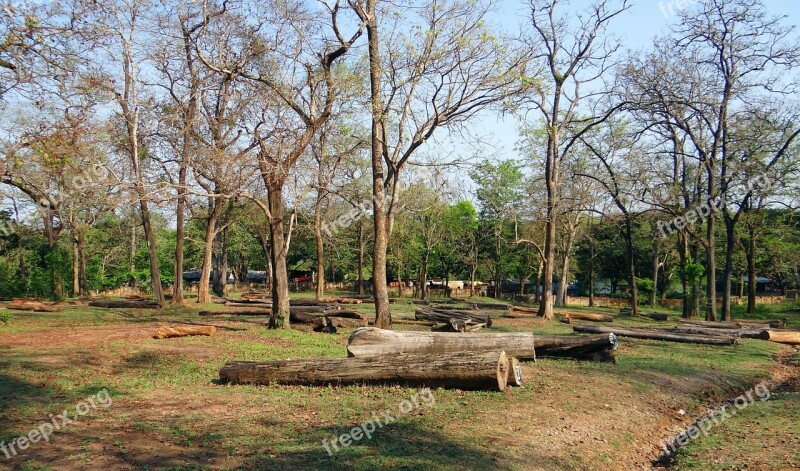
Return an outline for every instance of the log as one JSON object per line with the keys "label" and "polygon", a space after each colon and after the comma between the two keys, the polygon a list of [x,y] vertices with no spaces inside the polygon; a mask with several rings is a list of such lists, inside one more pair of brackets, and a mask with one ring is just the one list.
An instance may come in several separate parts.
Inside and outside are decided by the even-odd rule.
{"label": "log", "polygon": [[600,361],[614,361],[614,351],[617,347],[616,336],[607,334],[587,336],[549,337],[536,337],[529,333],[464,333],[460,334],[385,330],[374,328],[362,328],[353,332],[348,341],[348,355],[354,357],[393,355],[404,353],[433,354],[472,351],[493,351],[501,348],[510,356],[523,360],[534,360],[538,357],[564,357]]}
{"label": "log", "polygon": [[390,356],[406,353],[425,354],[438,354],[442,353],[506,351],[509,356],[514,356],[521,360],[532,360],[536,358],[533,335],[528,333],[464,333],[460,334],[416,331],[396,331],[368,327],[358,329],[351,334],[348,340],[348,356],[355,357]]}
{"label": "log", "polygon": [[645,316],[654,320],[659,321],[667,321],[668,319],[668,315],[663,313],[646,313]]}
{"label": "log", "polygon": [[516,312],[528,314],[538,315],[538,310],[539,309],[530,307],[522,306],[516,306],[516,305],[511,307],[511,312]]}
{"label": "log", "polygon": [[591,333],[612,333],[620,337],[625,337],[654,340],[659,340],[686,343],[713,345],[737,345],[739,342],[737,338],[730,336],[707,336],[673,333],[648,329],[638,329],[630,328],[626,329],[607,326],[583,325],[573,325],[574,332]]}
{"label": "log", "polygon": [[433,332],[465,332],[467,328],[466,322],[464,320],[455,318],[451,318],[449,321],[439,326],[434,327],[430,330]]}
{"label": "log", "polygon": [[572,323],[573,318],[574,319],[595,322],[613,322],[613,318],[611,316],[600,314],[587,313],[573,312],[568,312],[564,313],[557,313],[561,315],[561,321],[567,323]]}
{"label": "log", "polygon": [[35,301],[19,300],[14,300],[13,302],[7,305],[7,309],[16,310],[39,312],[60,312],[59,308],[40,302]]}
{"label": "log", "polygon": [[222,315],[245,316],[270,316],[272,311],[267,309],[253,308],[246,309],[244,308],[239,308],[237,309],[223,309],[215,311],[200,311],[199,314],[201,316],[218,316]]}
{"label": "log", "polygon": [[323,316],[328,320],[328,324],[333,326],[337,328],[351,328],[366,327],[368,324],[368,320],[365,318],[360,318],[338,317],[338,312],[336,316],[328,316],[330,315]]}
{"label": "log", "polygon": [[618,346],[617,337],[613,334],[599,334],[584,336],[568,336],[534,337],[537,357],[542,358],[569,358],[600,362],[617,362],[616,353]]}
{"label": "log", "polygon": [[785,328],[788,323],[788,318],[785,318],[781,320],[768,320],[746,319],[736,319],[735,322],[743,326],[751,326],[763,328]]}
{"label": "log", "polygon": [[336,301],[340,304],[362,304],[364,300],[353,298],[341,298]]}
{"label": "log", "polygon": [[508,386],[521,387],[522,385],[522,373],[520,361],[516,357],[510,356],[508,358],[509,363]]}
{"label": "log", "polygon": [[272,309],[272,304],[258,303],[253,303],[247,302],[243,303],[233,302],[226,301],[225,306],[235,308],[259,309],[270,310]]}
{"label": "log", "polygon": [[500,310],[511,310],[512,306],[508,304],[500,303],[476,302],[472,302],[476,307],[481,309]]}
{"label": "log", "polygon": [[171,326],[160,327],[154,336],[155,339],[160,339],[180,337],[191,336],[212,336],[216,334],[217,330],[215,326],[200,326],[175,325]]}
{"label": "log", "polygon": [[437,323],[432,321],[425,321],[403,320],[399,320],[393,319],[392,323],[400,325],[416,325],[432,327],[437,325]]}
{"label": "log", "polygon": [[485,323],[489,328],[492,324],[491,317],[483,311],[467,311],[445,310],[439,310],[427,308],[420,308],[415,311],[415,316],[416,320],[426,320],[445,323],[454,318],[473,321],[475,323]]}
{"label": "log", "polygon": [[751,329],[747,328],[739,329],[717,329],[700,327],[689,325],[680,325],[670,330],[665,330],[665,332],[673,332],[683,334],[707,335],[716,336],[722,335],[729,336],[747,338],[760,338],[764,329]]}
{"label": "log", "polygon": [[308,313],[300,311],[290,310],[290,324],[293,323],[316,325],[324,321],[324,316],[316,315],[312,313]]}
{"label": "log", "polygon": [[501,391],[507,388],[509,372],[509,361],[504,351],[443,354],[403,354],[399,355],[333,359],[305,359],[264,362],[228,362],[220,371],[220,382],[228,384],[245,384],[268,385],[273,383],[296,385],[397,384],[413,386],[443,387],[470,390],[485,389]]}
{"label": "log", "polygon": [[367,320],[367,316],[364,314],[356,311],[348,310],[338,310],[334,311],[327,311],[326,314],[329,317],[334,317],[354,319],[363,320]]}
{"label": "log", "polygon": [[785,331],[767,330],[763,330],[759,338],[778,343],[792,345],[800,345],[800,331]]}
{"label": "log", "polygon": [[441,304],[435,303],[437,304],[431,304],[430,307],[437,310],[472,310],[477,309],[477,306],[473,304],[468,306],[460,306],[452,304]]}
{"label": "log", "polygon": [[735,322],[722,322],[706,321],[690,319],[684,319],[682,318],[677,320],[679,324],[690,325],[719,329],[739,329],[743,326]]}
{"label": "log", "polygon": [[254,293],[250,292],[252,293],[245,293],[241,295],[241,298],[248,299],[271,299],[271,293]]}
{"label": "log", "polygon": [[330,310],[334,310],[337,308],[332,305],[312,305],[298,306],[290,305],[290,312],[315,313],[323,313]]}
{"label": "log", "polygon": [[153,301],[143,300],[108,299],[107,299],[103,300],[94,300],[89,302],[89,306],[94,307],[106,308],[110,309],[123,308],[146,309],[156,309],[160,307],[157,302]]}

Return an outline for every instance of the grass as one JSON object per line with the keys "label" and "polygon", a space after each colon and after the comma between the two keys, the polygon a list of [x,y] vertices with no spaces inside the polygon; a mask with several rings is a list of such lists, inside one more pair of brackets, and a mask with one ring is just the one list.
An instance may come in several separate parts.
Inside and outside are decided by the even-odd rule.
{"label": "grass", "polygon": [[[198,318],[199,307],[159,311],[117,310],[71,307],[60,313],[18,313],[10,325],[0,325],[0,440],[10,441],[47,419],[48,414],[69,408],[105,387],[115,402],[110,409],[93,412],[44,446],[33,447],[17,469],[45,469],[60,457],[59,469],[80,469],[86,462],[104,460],[108,468],[123,462],[138,469],[313,469],[370,470],[374,469],[491,470],[544,468],[567,469],[617,469],[649,459],[642,450],[655,447],[665,432],[659,422],[679,408],[698,415],[708,403],[730,397],[767,375],[781,346],[749,339],[736,348],[701,346],[649,341],[622,342],[619,365],[549,360],[526,366],[526,387],[505,393],[436,389],[434,407],[417,409],[377,431],[370,440],[362,440],[329,456],[322,443],[368,420],[374,412],[394,410],[417,390],[392,386],[302,387],[223,386],[214,383],[220,367],[228,360],[262,361],[279,359],[344,356],[348,330],[334,335],[287,330],[273,331],[263,328],[263,319],[232,317]],[[790,422],[797,419],[797,393],[785,394],[779,401],[756,404],[725,425],[746,431],[762,420],[765,432],[789,440],[798,438]],[[218,336],[155,340],[148,336],[157,324],[215,322],[221,330]],[[709,439],[692,444],[676,463],[683,467],[701,467],[717,458],[724,439],[713,442],[717,429]],[[491,331],[527,331],[542,335],[570,334],[570,325],[533,319],[527,323],[498,319]],[[756,453],[753,440],[743,434],[736,446],[739,463]],[[396,318],[412,318],[417,306],[401,300],[391,308]],[[661,325],[652,320],[617,318],[618,325]],[[789,308],[765,314],[800,320]],[[371,313],[372,305],[356,305],[354,309]]]}

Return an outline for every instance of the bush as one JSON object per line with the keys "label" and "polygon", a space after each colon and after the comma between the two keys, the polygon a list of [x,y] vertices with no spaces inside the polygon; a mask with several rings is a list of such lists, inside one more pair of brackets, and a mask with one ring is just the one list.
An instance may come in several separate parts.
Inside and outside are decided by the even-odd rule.
{"label": "bush", "polygon": [[0,322],[1,322],[5,325],[11,324],[10,323],[12,318],[11,313],[7,311],[2,311],[4,312],[0,312]]}

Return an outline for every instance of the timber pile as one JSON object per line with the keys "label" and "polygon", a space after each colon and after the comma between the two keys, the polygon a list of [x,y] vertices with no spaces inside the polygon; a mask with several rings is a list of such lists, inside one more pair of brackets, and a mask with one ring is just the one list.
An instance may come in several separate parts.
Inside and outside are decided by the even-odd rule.
{"label": "timber pile", "polygon": [[486,389],[503,391],[508,385],[510,363],[505,351],[425,354],[402,354],[398,355],[335,359],[310,359],[263,362],[229,362],[219,372],[222,383],[268,385],[274,383],[294,385],[399,384],[414,386],[443,387],[463,389]]}
{"label": "timber pile", "polygon": [[475,324],[485,323],[487,327],[491,327],[492,323],[490,315],[487,311],[453,310],[443,310],[427,308],[420,308],[415,311],[415,320],[422,320],[433,321],[443,323],[449,323],[451,318],[471,321]]}
{"label": "timber pile", "polygon": [[607,334],[586,336],[538,337],[528,333],[488,333],[484,334],[466,333],[456,335],[448,333],[399,331],[370,328],[361,328],[353,332],[348,340],[347,355],[357,357],[390,356],[406,353],[431,354],[466,352],[479,352],[503,350],[509,355],[522,360],[534,360],[538,357],[563,357],[599,361],[614,361],[617,343],[616,336]]}
{"label": "timber pile", "polygon": [[567,323],[572,323],[573,318],[574,319],[595,322],[613,322],[613,317],[606,315],[602,314],[598,314],[577,312],[559,312],[560,318],[561,321]]}
{"label": "timber pile", "polygon": [[104,299],[102,300],[94,300],[89,302],[89,306],[112,309],[122,308],[145,309],[157,309],[161,306],[155,301],[151,300],[137,300],[115,299]]}
{"label": "timber pile", "polygon": [[22,299],[14,299],[11,303],[6,306],[7,309],[37,312],[60,312],[60,309],[49,303],[45,303],[41,302]]}
{"label": "timber pile", "polygon": [[713,336],[676,333],[662,330],[635,328],[619,328],[607,326],[583,325],[573,325],[574,332],[591,333],[612,333],[620,337],[625,337],[686,343],[713,345],[736,345],[740,342],[736,337],[722,334]]}
{"label": "timber pile", "polygon": [[178,326],[175,325],[171,326],[160,327],[154,336],[155,339],[161,339],[190,336],[212,336],[216,334],[217,330],[215,326],[194,326],[180,325]]}
{"label": "timber pile", "polygon": [[449,321],[439,326],[432,327],[431,331],[438,332],[474,332],[487,326],[485,323],[476,323],[470,320],[466,320],[451,318]]}

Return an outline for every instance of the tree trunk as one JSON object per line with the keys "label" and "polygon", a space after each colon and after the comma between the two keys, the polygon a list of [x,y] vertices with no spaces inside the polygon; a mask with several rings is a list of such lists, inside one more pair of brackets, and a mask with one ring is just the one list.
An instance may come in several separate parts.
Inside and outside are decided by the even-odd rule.
{"label": "tree trunk", "polygon": [[[315,202],[314,211],[314,231],[316,251],[317,278],[315,296],[317,300],[324,298],[325,288],[324,242],[322,230],[322,204],[323,200],[320,194],[318,195]],[[324,190],[318,189],[319,193]]]}
{"label": "tree trunk", "polygon": [[80,273],[79,275],[80,267],[79,269],[80,262],[79,258],[78,247],[77,234],[73,230],[72,239],[72,296],[76,297],[80,296]]}
{"label": "tree trunk", "polygon": [[214,244],[217,232],[217,222],[222,212],[222,206],[219,200],[215,198],[210,198],[209,201],[210,206],[208,215],[203,248],[203,259],[200,272],[200,279],[198,283],[198,292],[197,303],[210,303],[210,287],[212,263]]}
{"label": "tree trunk", "polygon": [[594,241],[590,234],[589,239],[589,247],[590,251],[588,273],[588,287],[589,307],[595,307],[594,294]]}
{"label": "tree trunk", "polygon": [[707,219],[707,237],[706,258],[707,262],[706,273],[706,292],[707,296],[706,315],[706,320],[713,321],[717,321],[716,290],[716,236],[715,232],[716,228],[716,216],[712,210]]}
{"label": "tree trunk", "polygon": [[229,227],[225,227],[220,234],[219,232],[216,238],[219,249],[213,257],[214,264],[212,289],[215,295],[222,298],[226,297],[227,287],[227,278],[230,238]]}
{"label": "tree trunk", "polygon": [[659,235],[655,235],[654,234],[652,267],[652,278],[653,288],[650,294],[648,304],[651,306],[656,306],[657,302],[658,282],[658,274],[660,266],[659,262],[660,260],[660,245],[661,241]]}
{"label": "tree trunk", "polygon": [[427,274],[429,255],[429,253],[426,248],[423,253],[422,260],[419,277],[419,299],[426,299],[427,291]]}
{"label": "tree trunk", "polygon": [[364,281],[363,277],[365,253],[365,246],[363,222],[363,217],[359,219],[357,224],[358,248],[359,252],[358,257],[358,266],[357,281],[356,294],[363,296],[364,294]]}
{"label": "tree trunk", "polygon": [[625,233],[627,257],[629,265],[630,302],[631,308],[631,316],[638,316],[638,289],[636,281],[636,262],[634,254],[631,216],[626,211],[625,216],[626,231]]}
{"label": "tree trunk", "polygon": [[722,296],[722,308],[721,317],[723,321],[729,321],[731,318],[731,299],[732,287],[733,265],[733,258],[735,247],[735,221],[731,218],[725,215],[724,219],[726,234],[725,263],[723,275],[724,284]]}
{"label": "tree trunk", "polygon": [[569,262],[570,258],[569,254],[569,250],[568,248],[563,258],[562,270],[562,274],[556,300],[556,306],[560,307],[564,307],[566,303],[567,284],[569,273]]}
{"label": "tree trunk", "polygon": [[749,237],[747,247],[747,254],[748,288],[747,313],[751,315],[755,314],[756,310],[757,281],[755,257],[756,248],[755,235],[755,229],[751,226],[749,229]]}
{"label": "tree trunk", "polygon": [[[46,236],[48,240],[48,244],[51,254],[55,254],[58,250],[57,237],[53,223],[53,212],[50,208],[43,210],[43,222]],[[58,301],[62,301],[65,297],[63,283],[58,264],[52,260],[47,263],[50,265],[51,278],[53,286],[53,300]]]}
{"label": "tree trunk", "polygon": [[272,314],[268,326],[272,329],[289,327],[289,291],[284,228],[284,208],[282,191],[283,187],[283,181],[275,183],[268,188],[268,201],[270,213],[270,241],[272,269]]}
{"label": "tree trunk", "polygon": [[222,383],[268,385],[275,383],[294,385],[340,385],[369,383],[376,384],[400,384],[414,386],[447,387],[462,389],[486,389],[503,391],[507,386],[509,367],[509,359],[503,351],[483,352],[485,353],[464,352],[448,354],[444,353],[429,355],[406,354],[376,357],[329,359],[284,360],[266,362],[229,362],[220,371],[220,379]]}

